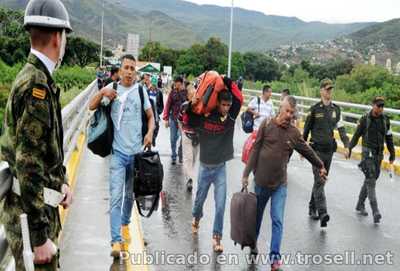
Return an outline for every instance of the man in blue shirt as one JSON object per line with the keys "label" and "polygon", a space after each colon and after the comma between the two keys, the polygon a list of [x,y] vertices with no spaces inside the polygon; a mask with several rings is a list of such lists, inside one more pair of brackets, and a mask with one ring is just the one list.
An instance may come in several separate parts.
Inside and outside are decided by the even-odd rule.
{"label": "man in blue shirt", "polygon": [[[154,128],[154,117],[147,92],[143,90],[143,110],[139,92],[139,84],[135,81],[136,75],[135,67],[136,63],[135,59],[132,55],[127,55],[122,58],[120,71],[121,79],[117,86],[116,90],[113,89],[113,83],[100,90],[98,94],[92,99],[89,110],[93,110],[106,100],[111,100],[111,116],[114,128],[114,136],[112,148],[112,155],[110,165],[110,213],[111,243],[112,247],[111,256],[115,258],[119,257],[121,250],[126,250],[131,240],[128,226],[130,222],[133,200],[133,178],[134,156],[141,151],[142,146],[151,146]],[[148,132],[143,139],[142,132],[142,110],[146,112]]]}

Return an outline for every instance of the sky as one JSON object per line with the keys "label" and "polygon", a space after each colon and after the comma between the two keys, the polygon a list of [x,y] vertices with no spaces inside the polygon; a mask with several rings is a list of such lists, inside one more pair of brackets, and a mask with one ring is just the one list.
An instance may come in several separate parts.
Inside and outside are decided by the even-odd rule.
{"label": "sky", "polygon": [[[260,11],[268,15],[294,16],[306,21],[319,21],[331,23],[367,22],[381,22],[396,18],[400,18],[400,0],[234,0],[235,6],[247,9]],[[200,4],[212,4],[222,6],[231,6],[231,0],[184,0]]]}

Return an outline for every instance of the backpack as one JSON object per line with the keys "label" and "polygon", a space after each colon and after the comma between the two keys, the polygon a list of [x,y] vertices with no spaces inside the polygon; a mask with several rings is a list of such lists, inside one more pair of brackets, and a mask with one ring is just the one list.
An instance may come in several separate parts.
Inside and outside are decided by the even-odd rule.
{"label": "backpack", "polygon": [[[87,134],[88,138],[87,143],[88,148],[95,154],[100,156],[105,157],[111,154],[114,134],[114,129],[111,117],[111,102],[108,106],[101,105],[99,106],[89,120],[89,124],[87,130]],[[112,88],[115,90],[117,89],[117,84],[115,81]]]}
{"label": "backpack", "polygon": [[[146,151],[142,152],[135,155],[134,168],[134,189],[135,199],[138,209],[140,216],[150,217],[153,212],[156,208],[158,204],[159,200],[159,195],[162,190],[162,183],[164,175],[163,168],[160,158],[159,153],[149,149]],[[143,215],[141,206],[140,205],[140,199],[147,196],[153,196],[153,201],[150,209],[148,215]]]}
{"label": "backpack", "polygon": [[[254,118],[252,113],[248,111],[244,111],[241,116],[242,128],[245,133],[252,133],[254,130],[253,125],[254,127]],[[260,97],[257,96],[258,110],[259,113],[260,111]]]}
{"label": "backpack", "polygon": [[199,81],[198,86],[196,90],[196,97],[200,100],[197,104],[193,106],[192,111],[196,114],[200,115],[207,114],[211,113],[217,106],[218,98],[218,93],[226,89],[225,82],[224,84],[223,78],[218,72],[214,71],[208,71],[199,76]]}

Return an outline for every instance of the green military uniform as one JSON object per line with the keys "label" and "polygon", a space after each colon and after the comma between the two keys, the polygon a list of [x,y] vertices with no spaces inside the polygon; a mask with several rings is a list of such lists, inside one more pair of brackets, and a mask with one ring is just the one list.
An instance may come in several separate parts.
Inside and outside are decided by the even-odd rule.
{"label": "green military uniform", "polygon": [[[63,165],[63,133],[59,98],[60,92],[44,64],[34,55],[30,53],[27,63],[17,76],[13,84],[6,107],[4,123],[4,132],[0,140],[0,159],[8,162],[12,173],[18,180],[20,187],[20,195],[11,190],[6,197],[3,208],[1,211],[0,220],[5,226],[8,241],[16,262],[16,270],[24,270],[22,251],[21,229],[19,217],[21,213],[27,213],[32,248],[43,245],[48,238],[56,244],[61,227],[58,209],[45,204],[43,191],[45,187],[61,192],[62,185],[66,183],[66,171]],[[35,266],[35,270],[57,270],[57,257],[53,257],[52,264]]]}
{"label": "green military uniform", "polygon": [[359,164],[365,176],[365,180],[360,192],[356,210],[361,212],[366,215],[365,208],[365,201],[368,196],[373,214],[375,223],[379,222],[381,218],[378,207],[375,188],[376,186],[376,182],[380,175],[381,163],[383,159],[384,146],[385,140],[390,154],[389,161],[395,161],[395,150],[393,142],[393,138],[391,130],[389,117],[383,114],[377,117],[372,114],[371,111],[360,119],[357,129],[349,145],[350,152],[357,144],[360,137],[362,137],[362,162]]}
{"label": "green military uniform", "polygon": [[[305,123],[303,135],[304,140],[307,141],[311,131],[311,145],[323,162],[326,169],[329,172],[330,167],[333,155],[337,148],[336,141],[334,137],[334,130],[338,129],[342,141],[347,148],[349,140],[347,136],[345,129],[341,120],[341,112],[340,107],[333,103],[326,105],[321,101],[311,107]],[[324,184],[319,175],[319,169],[314,167],[313,166],[314,182],[311,197],[309,204],[310,211],[310,215],[317,210],[320,216],[327,213],[327,207],[326,198],[324,190]]]}

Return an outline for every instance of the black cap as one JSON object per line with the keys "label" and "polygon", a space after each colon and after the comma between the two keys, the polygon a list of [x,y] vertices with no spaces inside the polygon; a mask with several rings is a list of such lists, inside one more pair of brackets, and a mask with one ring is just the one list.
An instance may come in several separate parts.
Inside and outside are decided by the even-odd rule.
{"label": "black cap", "polygon": [[383,105],[385,104],[385,100],[383,96],[377,96],[373,99],[372,103],[375,105],[380,106],[378,105]]}

